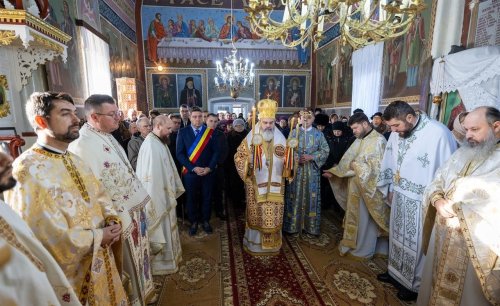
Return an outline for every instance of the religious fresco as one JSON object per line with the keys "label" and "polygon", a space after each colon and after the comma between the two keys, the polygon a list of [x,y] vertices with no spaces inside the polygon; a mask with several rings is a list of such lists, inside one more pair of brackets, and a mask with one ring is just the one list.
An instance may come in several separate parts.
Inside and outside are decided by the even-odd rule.
{"label": "religious fresco", "polygon": [[105,19],[101,17],[102,34],[106,37],[109,47],[110,67],[111,73],[112,95],[116,100],[117,94],[116,79],[122,77],[122,41],[120,32]]}
{"label": "religious fresco", "polygon": [[202,83],[202,78],[201,74],[178,74],[177,77],[178,82],[177,83],[178,100],[179,104],[178,106],[185,104],[189,107],[196,106],[202,108],[203,106],[203,93],[204,87]]}
{"label": "religious fresco", "polygon": [[412,23],[407,34],[385,42],[383,74],[384,85],[382,91],[382,99],[385,105],[394,100],[403,100],[409,102],[418,102],[422,94],[426,100],[424,81],[428,79],[429,69],[422,69],[424,63],[430,55],[430,50],[432,38],[432,26],[431,14],[433,7],[433,0],[424,0],[427,7],[422,13],[418,15]]}
{"label": "religious fresco", "polygon": [[353,50],[351,46],[347,44],[348,45],[343,46],[339,40],[336,41],[337,47],[337,51],[338,61],[336,65],[337,69],[337,95],[336,106],[342,106],[342,104],[351,103],[352,99],[353,79],[353,75],[352,58]]}
{"label": "religious fresco", "polygon": [[68,42],[67,55],[67,62],[65,63],[58,57],[52,61],[47,63],[46,67],[48,76],[49,89],[53,91],[61,91],[68,92],[74,98],[75,102],[82,104],[85,98],[84,95],[86,91],[83,73],[83,66],[80,52],[81,46],[78,37],[78,30],[75,24],[76,9],[75,5],[75,1],[67,0],[61,1],[51,1],[49,4],[49,13],[45,20],[49,23],[65,32],[73,38]]}
{"label": "religious fresco", "polygon": [[258,79],[259,89],[259,99],[270,99],[278,102],[278,106],[282,106],[283,86],[282,88],[283,82],[283,75],[272,75],[262,74],[264,75],[259,75]]}
{"label": "religious fresco", "polygon": [[161,72],[155,69],[147,69],[148,96],[149,108],[153,108],[166,111],[171,111],[179,108],[181,104],[185,104],[191,107],[196,106],[203,108],[207,100],[207,95],[205,86],[206,78],[206,71],[202,69],[182,69],[172,68]]}
{"label": "religious fresco", "polygon": [[77,7],[78,11],[78,16],[89,25],[100,32],[99,6],[98,0],[81,0],[77,1],[78,5]]}
{"label": "religious fresco", "polygon": [[123,35],[121,35],[121,56],[122,62],[121,73],[122,77],[136,78],[137,74],[137,48],[135,44]]}
{"label": "religious fresco", "polygon": [[153,92],[153,108],[157,109],[166,108],[176,108],[179,106],[177,102],[177,80],[175,74],[152,74]]}
{"label": "religious fresco", "polygon": [[284,97],[282,107],[301,107],[301,108],[305,107],[306,91],[306,76],[294,76],[284,75],[284,87],[283,85],[284,92]]}
{"label": "religious fresco", "polygon": [[[269,41],[259,37],[251,31],[250,25],[246,19],[247,15],[242,9],[234,9],[231,27],[231,10],[223,8],[215,8],[205,9],[193,7],[188,8],[180,7],[142,6],[142,32],[144,40],[146,64],[153,67],[161,60],[166,61],[173,58],[178,59],[186,59],[192,61],[222,59],[229,54],[233,43],[239,51],[238,55],[250,58],[254,61],[293,62],[300,67],[307,65],[310,59],[310,48],[288,48],[282,45],[280,41]],[[280,20],[284,11],[273,11],[273,18]],[[292,31],[289,36],[292,41],[296,35]]]}
{"label": "religious fresco", "polygon": [[338,51],[338,43],[335,41],[317,50],[316,57],[316,101],[318,106],[331,105],[332,107],[336,100],[335,97],[335,80],[336,66],[334,62]]}

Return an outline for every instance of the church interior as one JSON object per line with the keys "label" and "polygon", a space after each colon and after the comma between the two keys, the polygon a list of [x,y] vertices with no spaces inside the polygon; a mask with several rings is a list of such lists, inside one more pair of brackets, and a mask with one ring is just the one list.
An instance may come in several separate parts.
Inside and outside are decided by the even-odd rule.
{"label": "church interior", "polygon": [[[359,108],[371,119],[394,101],[405,101],[416,111],[440,122],[451,131],[459,114],[483,106],[500,107],[500,0],[408,0],[404,1],[266,0],[2,0],[0,4],[0,148],[15,158],[36,143],[37,136],[25,111],[27,101],[33,92],[65,92],[71,94],[80,120],[85,120],[84,101],[93,94],[105,94],[114,98],[124,120],[132,108],[138,116],[155,110],[162,114],[179,114],[183,104],[216,114],[235,114],[248,122],[256,117],[255,108],[261,99],[270,99],[277,102],[276,120],[287,120],[305,109],[347,120]],[[321,203],[321,233],[317,235],[284,235],[280,251],[274,256],[254,256],[245,251],[244,241],[246,222],[246,208],[230,201],[232,189],[225,189],[222,194],[227,218],[212,217],[213,234],[201,231],[196,235],[189,235],[190,223],[178,215],[177,223],[182,247],[182,260],[176,273],[154,276],[156,298],[150,301],[155,305],[414,305],[415,301],[404,301],[398,297],[398,288],[378,280],[376,276],[387,271],[387,256],[378,256],[365,260],[339,252],[345,224],[343,210],[329,202]],[[176,214],[185,215],[184,206],[178,205]],[[407,5],[404,10],[398,10],[399,5]]]}

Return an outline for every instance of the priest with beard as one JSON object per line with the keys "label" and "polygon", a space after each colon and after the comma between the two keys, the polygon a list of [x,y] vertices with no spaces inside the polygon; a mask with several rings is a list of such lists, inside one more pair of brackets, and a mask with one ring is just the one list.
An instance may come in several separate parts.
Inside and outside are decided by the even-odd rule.
{"label": "priest with beard", "polygon": [[248,133],[245,129],[245,122],[241,119],[236,119],[233,123],[233,130],[227,134],[228,150],[228,156],[231,158],[227,158],[225,166],[228,189],[231,200],[233,207],[237,207],[242,205],[244,201],[245,194],[244,193],[244,185],[238,175],[235,164],[234,158],[232,158],[235,155],[239,146],[247,135]]}
{"label": "priest with beard", "polygon": [[172,132],[173,122],[166,116],[160,115],[153,120],[153,131],[148,134],[141,147],[137,162],[137,176],[146,190],[151,196],[151,200],[146,207],[148,223],[148,230],[152,256],[151,267],[153,275],[164,275],[177,272],[182,256],[181,245],[178,231],[176,209],[177,203],[176,199],[185,191],[178,173],[173,159],[167,146],[168,138]]}
{"label": "priest with beard", "polygon": [[389,235],[389,247],[388,272],[377,275],[378,280],[392,284],[399,288],[398,298],[405,301],[415,300],[420,286],[425,257],[422,248],[422,229],[419,225],[422,217],[423,195],[425,188],[431,183],[438,168],[447,161],[456,148],[456,143],[450,131],[441,123],[431,119],[423,113],[417,115],[415,111],[408,103],[401,101],[395,101],[388,105],[384,112],[383,117],[391,128],[392,132],[387,143],[378,178],[377,187],[383,194],[391,208]]}
{"label": "priest with beard", "polygon": [[466,141],[436,173],[434,180],[427,188],[423,199],[425,220],[422,224],[424,228],[423,238],[426,261],[417,305],[431,305],[437,301],[441,305],[500,305],[500,275],[498,267],[500,252],[499,242],[500,232],[500,211],[498,207],[500,196],[500,111],[493,107],[479,107],[466,115],[463,123],[466,133]]}
{"label": "priest with beard", "polygon": [[[282,243],[282,230],[284,203],[284,159],[287,142],[283,135],[274,125],[278,104],[275,100],[265,99],[258,102],[259,124],[252,124],[253,128],[239,146],[234,157],[236,168],[246,187],[246,199],[247,203],[246,212],[246,225],[243,243],[245,251],[254,255],[270,255],[279,253]],[[251,117],[255,120],[255,114]]]}

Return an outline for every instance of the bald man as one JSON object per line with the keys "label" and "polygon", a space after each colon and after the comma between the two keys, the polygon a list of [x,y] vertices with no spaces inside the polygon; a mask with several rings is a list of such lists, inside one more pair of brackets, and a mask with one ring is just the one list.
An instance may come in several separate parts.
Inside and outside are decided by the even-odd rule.
{"label": "bald man", "polygon": [[147,207],[149,233],[152,256],[152,275],[164,275],[174,273],[178,270],[179,264],[182,259],[182,253],[177,224],[176,207],[178,197],[185,191],[179,176],[173,159],[167,146],[168,138],[172,134],[173,122],[166,116],[157,116],[153,122],[153,130],[145,139],[139,151],[136,173],[145,188],[152,197],[151,205]]}
{"label": "bald man", "polygon": [[465,118],[463,125],[466,131],[466,141],[436,173],[435,178],[425,191],[424,200],[424,221],[423,242],[424,252],[427,251],[422,283],[416,305],[430,305],[436,302],[440,305],[500,305],[500,276],[498,271],[500,226],[499,228],[500,212],[498,208],[500,195],[500,111],[492,107],[480,107],[469,113]]}

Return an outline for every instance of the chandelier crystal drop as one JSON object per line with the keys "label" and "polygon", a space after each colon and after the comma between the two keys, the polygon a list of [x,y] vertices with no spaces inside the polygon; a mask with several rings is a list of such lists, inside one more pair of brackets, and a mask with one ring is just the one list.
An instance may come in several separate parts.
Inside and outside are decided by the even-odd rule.
{"label": "chandelier crystal drop", "polygon": [[416,18],[427,6],[420,0],[279,0],[285,8],[281,22],[273,19],[271,15],[276,7],[270,0],[249,0],[249,4],[245,9],[253,32],[262,37],[272,40],[281,40],[284,46],[293,47],[300,45],[306,48],[311,42],[315,50],[323,38],[324,23],[339,24],[341,39],[344,45],[348,43],[355,49],[374,43],[391,39],[406,34]]}

